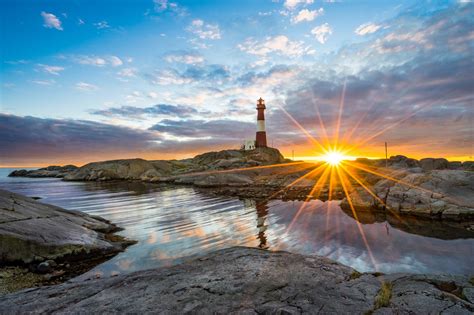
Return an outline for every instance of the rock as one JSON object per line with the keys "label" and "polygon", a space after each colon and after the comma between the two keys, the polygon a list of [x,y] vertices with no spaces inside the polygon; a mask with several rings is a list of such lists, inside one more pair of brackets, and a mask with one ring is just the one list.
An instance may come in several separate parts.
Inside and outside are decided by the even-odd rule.
{"label": "rock", "polygon": [[442,158],[424,158],[419,161],[421,167],[424,171],[439,170],[447,169],[449,165],[449,163],[446,159]]}
{"label": "rock", "polygon": [[77,167],[73,165],[67,165],[63,166],[49,166],[45,168],[41,168],[36,170],[16,170],[12,172],[7,176],[11,177],[29,177],[33,178],[50,177],[57,177],[61,178],[70,173],[76,171]]}
{"label": "rock", "polygon": [[419,166],[419,162],[417,160],[409,158],[405,156],[401,155],[396,155],[398,156],[391,156],[388,161],[388,163],[390,167],[399,168],[408,168],[417,167]]}
{"label": "rock", "polygon": [[[378,198],[376,198],[365,192],[363,188],[358,188],[350,194],[351,201],[355,207],[361,210],[367,209],[367,205],[373,204],[372,211],[380,210],[384,211],[385,208],[396,213],[401,213],[434,218],[457,219],[474,219],[474,173],[460,170],[435,170],[428,173],[404,173],[399,176],[401,182],[396,182],[386,179],[381,180],[375,184],[372,188]],[[344,200],[341,204],[342,207],[348,208],[348,201]]]}
{"label": "rock", "polygon": [[448,162],[448,169],[462,169],[462,162],[458,161],[450,161],[452,162]]}
{"label": "rock", "polygon": [[[94,255],[100,256],[117,252],[123,249],[125,242],[113,242],[106,239],[105,233],[110,233],[117,230],[116,226],[98,217],[93,217],[79,211],[68,211],[58,207],[38,202],[30,198],[0,189],[0,264],[10,264],[17,263],[26,264],[67,257]],[[52,262],[45,262],[39,269],[52,266]]]}
{"label": "rock", "polygon": [[[158,168],[159,164],[155,161],[154,163],[141,159],[132,159],[128,160],[115,160],[90,163],[81,167],[75,172],[64,177],[64,180],[74,181],[79,180],[94,181],[117,180],[138,180],[143,177],[146,179],[154,177],[161,176],[160,169],[155,168],[155,164]],[[167,173],[164,170],[163,173]]]}
{"label": "rock", "polygon": [[[388,313],[393,314],[417,313],[421,310],[436,314],[445,310],[449,313],[469,314],[473,309],[472,303],[455,296],[456,292],[469,292],[473,287],[465,277],[398,274],[386,276],[359,272],[323,257],[301,255],[284,252],[272,252],[251,248],[235,247],[212,253],[206,256],[177,266],[141,271],[115,277],[71,282],[48,287],[36,288],[0,297],[0,310],[6,310],[10,313],[53,313],[76,314],[99,313],[147,313],[154,312],[178,314],[185,313],[217,313],[221,314],[238,313],[298,314],[302,313],[347,314]],[[381,292],[382,284],[387,284],[391,292],[386,304],[377,310],[375,301]]]}
{"label": "rock", "polygon": [[474,171],[474,161],[466,161],[462,163],[462,168],[465,170],[470,171]]}
{"label": "rock", "polygon": [[57,265],[53,260],[47,260],[49,261],[40,262],[42,263],[38,264],[37,268],[36,268],[39,273],[48,273],[52,272]]}
{"label": "rock", "polygon": [[239,186],[252,184],[253,180],[249,177],[243,174],[227,173],[215,173],[217,174],[204,175],[195,179],[193,182],[193,184],[199,187],[207,187],[228,186]]}

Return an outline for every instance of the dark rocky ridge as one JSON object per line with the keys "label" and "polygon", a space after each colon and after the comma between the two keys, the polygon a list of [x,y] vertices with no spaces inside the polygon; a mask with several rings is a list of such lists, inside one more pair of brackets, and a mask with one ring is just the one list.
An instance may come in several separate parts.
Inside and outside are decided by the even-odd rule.
{"label": "dark rocky ridge", "polygon": [[15,170],[8,175],[10,177],[29,177],[34,178],[49,177],[62,178],[66,175],[77,170],[79,167],[72,165],[67,165],[63,166],[50,166],[42,168],[35,170],[27,170],[23,169],[19,170]]}
{"label": "dark rocky ridge", "polygon": [[0,297],[0,314],[32,313],[82,314],[87,313],[191,313],[206,314],[215,313],[224,314],[233,313],[258,314],[262,313],[289,314],[311,313],[332,314],[410,314],[422,312],[428,314],[448,313],[453,314],[471,314],[474,310],[474,286],[468,277],[440,275],[435,276],[402,274],[384,275],[358,272],[350,268],[325,258],[316,256],[306,256],[284,252],[272,252],[251,248],[236,247],[212,253],[202,258],[171,267],[141,271],[116,277],[69,283],[37,289],[31,289]]}

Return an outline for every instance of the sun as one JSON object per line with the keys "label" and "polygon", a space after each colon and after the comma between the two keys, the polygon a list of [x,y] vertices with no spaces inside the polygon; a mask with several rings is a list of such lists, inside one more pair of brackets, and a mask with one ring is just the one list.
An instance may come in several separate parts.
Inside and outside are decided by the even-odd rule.
{"label": "sun", "polygon": [[330,151],[322,157],[323,160],[332,166],[336,166],[340,164],[345,158],[343,154],[341,152],[335,151]]}

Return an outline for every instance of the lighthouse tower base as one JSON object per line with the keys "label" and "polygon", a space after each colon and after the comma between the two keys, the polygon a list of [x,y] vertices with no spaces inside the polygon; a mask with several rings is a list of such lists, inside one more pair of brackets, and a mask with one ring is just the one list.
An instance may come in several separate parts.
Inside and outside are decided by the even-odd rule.
{"label": "lighthouse tower base", "polygon": [[267,147],[266,134],[266,132],[264,131],[257,131],[256,136],[256,147]]}

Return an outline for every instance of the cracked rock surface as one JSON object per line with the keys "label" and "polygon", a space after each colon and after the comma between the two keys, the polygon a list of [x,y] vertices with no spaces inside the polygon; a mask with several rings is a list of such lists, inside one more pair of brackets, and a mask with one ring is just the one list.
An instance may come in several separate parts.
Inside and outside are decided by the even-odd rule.
{"label": "cracked rock surface", "polygon": [[[362,314],[374,312],[379,314],[444,313],[470,314],[474,309],[472,302],[463,292],[472,292],[472,285],[467,277],[410,275],[406,274],[383,276],[365,273],[361,275],[350,268],[325,258],[280,252],[271,252],[253,248],[235,247],[215,252],[204,257],[175,266],[137,272],[110,278],[97,279],[80,282],[70,282],[54,286],[28,290],[0,297],[0,313],[111,313],[204,313],[242,313],[246,314],[263,313],[295,314],[302,313],[343,314]],[[391,298],[381,307],[375,308],[375,301],[384,282],[391,282]]]}

